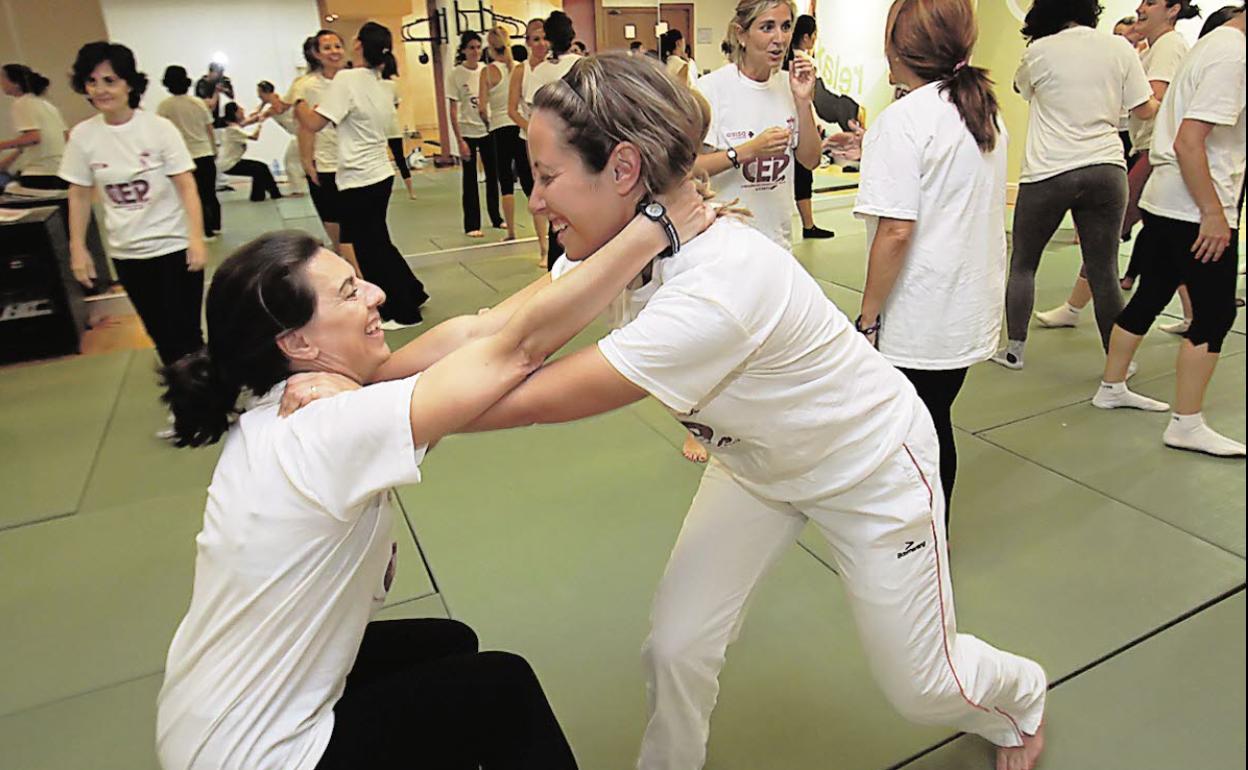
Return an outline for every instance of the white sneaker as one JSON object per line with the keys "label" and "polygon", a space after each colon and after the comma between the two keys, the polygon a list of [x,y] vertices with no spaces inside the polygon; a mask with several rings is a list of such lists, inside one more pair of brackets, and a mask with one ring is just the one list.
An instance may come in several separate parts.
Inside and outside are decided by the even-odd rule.
{"label": "white sneaker", "polygon": [[1045,328],[1060,328],[1075,327],[1080,317],[1080,309],[1074,308],[1067,303],[1047,311],[1038,311],[1033,314],[1039,325]]}
{"label": "white sneaker", "polygon": [[1163,435],[1163,442],[1168,447],[1203,453],[1220,457],[1245,457],[1245,445],[1218,433],[1206,425],[1200,413],[1193,415],[1173,415]]}
{"label": "white sneaker", "polygon": [[385,331],[396,331],[417,326],[418,326],[423,322],[418,322],[410,324],[405,324],[392,320],[388,320],[381,323],[380,328]]}
{"label": "white sneaker", "polygon": [[218,241],[220,237],[217,233],[213,235],[203,237],[203,241],[206,243],[210,243]]}
{"label": "white sneaker", "polygon": [[1000,350],[990,358],[991,361],[1012,370],[1021,370],[1024,364],[1022,358],[1015,354],[1010,352],[1007,347]]}
{"label": "white sneaker", "polygon": [[1142,395],[1131,392],[1127,387],[1125,382],[1109,383],[1102,381],[1098,390],[1092,401],[1093,406],[1103,409],[1132,408],[1145,411],[1160,412],[1168,411],[1170,407],[1167,403],[1155,400]]}
{"label": "white sneaker", "polygon": [[1160,330],[1169,334],[1180,335],[1186,334],[1190,330],[1191,323],[1191,319],[1183,319],[1183,320],[1169,324],[1159,326]]}

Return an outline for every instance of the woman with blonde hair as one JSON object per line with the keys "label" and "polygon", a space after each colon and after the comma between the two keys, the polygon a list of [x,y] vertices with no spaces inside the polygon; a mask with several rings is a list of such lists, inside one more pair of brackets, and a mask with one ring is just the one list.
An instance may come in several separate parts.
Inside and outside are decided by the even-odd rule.
{"label": "woman with blonde hair", "polygon": [[[518,128],[515,137],[508,137],[511,141],[511,155],[514,159],[514,169],[526,197],[531,196],[534,183],[527,147],[527,134],[528,120],[531,114],[531,105],[524,100],[525,81],[546,58],[548,51],[544,29],[544,19],[534,18],[526,24],[525,45],[528,50],[528,58],[512,71],[508,92],[508,115]],[[543,266],[548,262],[548,224],[543,217],[530,209],[534,229],[539,245],[539,261]]]}
{"label": "woman with blonde hair", "polygon": [[[500,25],[486,32],[486,54],[489,62],[480,76],[479,112],[488,129],[495,157],[496,181],[501,199],[503,216],[507,232],[505,240],[516,240],[514,191],[516,179],[515,167],[521,160],[519,129],[509,114],[510,82],[516,67],[510,45],[510,33],[506,27]],[[527,166],[528,160],[525,152],[523,161]]]}
{"label": "woman with blonde hair", "polygon": [[[753,589],[812,520],[830,543],[873,671],[886,695],[908,718],[981,734],[1005,749],[1010,770],[1029,768],[1035,757],[1045,696],[1045,675],[1039,665],[957,633],[946,551],[937,439],[931,419],[909,382],[859,334],[791,254],[745,223],[724,216],[668,257],[651,261],[617,305],[621,323],[607,338],[541,368],[473,423],[474,430],[571,421],[617,409],[653,395],[680,421],[714,451],[658,588],[644,652],[650,709],[638,765],[643,770],[697,770],[705,761],[711,713],[718,696],[718,676]],[[550,219],[567,253],[554,268],[556,283],[577,274],[581,261],[625,229],[637,213],[662,217],[653,197],[680,188],[695,166],[708,122],[695,94],[674,82],[659,62],[621,52],[586,58],[538,94],[529,133],[537,180],[531,205]]]}

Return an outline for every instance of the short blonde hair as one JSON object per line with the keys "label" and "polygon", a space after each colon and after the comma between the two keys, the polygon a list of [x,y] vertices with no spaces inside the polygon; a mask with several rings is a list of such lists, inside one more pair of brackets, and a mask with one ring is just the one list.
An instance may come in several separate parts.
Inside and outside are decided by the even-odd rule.
{"label": "short blonde hair", "polygon": [[562,79],[543,86],[534,97],[534,110],[547,110],[564,121],[563,139],[595,174],[603,170],[616,146],[625,141],[636,146],[641,157],[641,181],[648,194],[657,195],[670,191],[689,178],[709,125],[710,109],[704,98],[674,80],[658,62],[649,57],[630,56],[624,52],[610,52],[578,60]]}
{"label": "short blonde hair", "polygon": [[740,43],[739,36],[747,31],[762,14],[774,7],[783,5],[789,8],[792,18],[795,22],[798,15],[795,0],[739,0],[736,7],[734,17],[729,23],[725,43],[731,48],[731,59],[738,67],[744,63],[745,49]]}
{"label": "short blonde hair", "polygon": [[[511,34],[509,29],[501,24],[488,31],[486,35],[487,53],[491,61],[501,61],[506,63],[508,69],[514,66],[514,60],[511,48]],[[496,59],[494,52],[496,47],[501,47],[504,53],[501,59]]]}

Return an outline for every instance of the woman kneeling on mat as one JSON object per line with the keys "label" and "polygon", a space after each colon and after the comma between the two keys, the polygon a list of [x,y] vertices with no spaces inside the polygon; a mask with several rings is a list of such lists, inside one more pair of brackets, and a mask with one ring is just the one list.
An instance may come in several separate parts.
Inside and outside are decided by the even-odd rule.
{"label": "woman kneeling on mat", "polygon": [[[157,748],[164,770],[323,770],[408,767],[555,770],[575,767],[575,760],[537,679],[523,658],[480,651],[469,627],[447,620],[369,621],[385,598],[394,572],[392,486],[420,482],[423,457],[442,437],[464,429],[595,317],[672,240],[663,227],[639,217],[571,278],[530,291],[498,310],[447,322],[404,348],[400,363],[424,374],[397,378],[381,327],[382,290],[358,277],[348,263],[302,232],[268,234],[241,248],[218,268],[207,297],[207,348],[164,370],[178,446],[202,446],[226,437],[208,494],[190,607],[172,642],[158,703]],[[293,372],[331,372],[353,383],[390,379],[279,418],[279,401]],[[687,239],[706,227],[713,215],[691,185],[679,195],[671,216]]]}
{"label": "woman kneeling on mat", "polygon": [[[723,217],[672,257],[651,262],[624,298],[625,323],[600,342],[544,367],[473,422],[471,430],[571,421],[616,409],[652,395],[714,451],[660,584],[644,649],[651,712],[641,747],[641,770],[694,770],[703,766],[720,671],[753,587],[813,520],[830,542],[876,679],[899,711],[912,719],[976,733],[999,745],[999,767],[1022,770],[1033,767],[1040,750],[1046,679],[1040,665],[957,633],[946,551],[937,439],[931,418],[906,378],[886,361],[827,298],[791,254],[742,222]],[[649,58],[610,53],[576,62],[565,76],[538,92],[528,133],[537,182],[530,207],[549,219],[567,253],[552,273],[555,287],[594,265],[577,262],[613,239],[652,198],[681,184],[694,165],[709,118],[697,98]]]}

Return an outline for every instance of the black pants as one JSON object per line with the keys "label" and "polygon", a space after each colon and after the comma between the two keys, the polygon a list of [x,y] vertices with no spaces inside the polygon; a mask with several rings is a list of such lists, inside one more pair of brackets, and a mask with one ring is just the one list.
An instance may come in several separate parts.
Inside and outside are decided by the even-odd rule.
{"label": "black pants", "polygon": [[148,334],[154,341],[158,355],[164,365],[170,365],[183,356],[196,351],[204,345],[201,327],[201,317],[205,273],[201,270],[192,272],[187,269],[187,252],[182,250],[167,255],[145,259],[114,259],[113,263],[117,274]]}
{"label": "black pants", "polygon": [[945,510],[945,523],[948,528],[950,517],[950,506],[957,468],[957,457],[951,413],[952,406],[964,383],[968,370],[964,368],[949,370],[920,370],[899,368],[899,369],[913,384],[920,398],[927,407],[935,425],[939,444],[940,470],[941,483],[946,505]]}
{"label": "black pants", "polygon": [[812,199],[813,187],[813,171],[807,168],[800,163],[794,163],[794,193],[795,201],[808,201]]}
{"label": "black pants", "polygon": [[249,176],[252,180],[252,185],[250,193],[250,201],[255,202],[263,201],[266,193],[274,200],[282,197],[271,171],[265,164],[259,161],[250,159],[245,159],[239,161],[230,168],[223,172],[228,175]]}
{"label": "black pants", "polygon": [[317,770],[339,770],[424,768],[438,770],[568,770],[578,766],[534,672],[522,657],[502,652],[479,652],[476,634],[466,625],[448,619],[376,621],[367,626],[356,661],[347,679],[344,694],[334,708],[335,726]]}
{"label": "black pants", "polygon": [[1145,211],[1142,216],[1144,225],[1139,238],[1150,238],[1151,250],[1140,277],[1140,285],[1118,318],[1117,325],[1134,335],[1144,335],[1175,294],[1179,285],[1186,285],[1192,304],[1192,323],[1185,336],[1195,346],[1207,344],[1209,352],[1220,353],[1223,341],[1236,319],[1235,296],[1238,260],[1238,229],[1232,229],[1230,244],[1217,262],[1204,263],[1194,258],[1190,250],[1199,233],[1200,225],[1157,216]]}
{"label": "black pants", "polygon": [[57,176],[53,175],[29,175],[21,174],[18,178],[19,183],[24,187],[29,189],[48,190],[65,190],[69,189],[69,183]]}
{"label": "black pants", "polygon": [[502,227],[504,221],[499,208],[499,195],[497,179],[496,154],[492,138],[488,135],[485,137],[464,139],[470,150],[468,157],[462,159],[463,166],[462,191],[463,221],[465,233],[481,230],[481,216],[477,177],[477,159],[480,155],[486,178],[486,192],[487,210],[494,228]]}
{"label": "black pants", "polygon": [[527,196],[532,191],[532,176],[525,142],[519,136],[519,127],[512,125],[493,130],[490,135],[494,143],[500,193],[504,196],[514,195],[516,182],[518,176]]}
{"label": "black pants", "polygon": [[203,219],[204,235],[211,236],[217,233],[221,228],[221,208],[216,193],[216,184],[217,170],[214,156],[202,156],[194,159],[195,167],[193,175],[201,205]]}
{"label": "black pants", "polygon": [[390,151],[400,174],[402,178],[406,180],[411,178],[411,172],[404,153],[403,141],[401,137],[392,137],[387,140]]}
{"label": "black pants", "polygon": [[558,241],[552,226],[548,225],[548,240],[547,267],[548,271],[552,270],[555,263],[566,251]]}
{"label": "black pants", "polygon": [[381,288],[387,297],[380,311],[383,318],[409,324],[418,323],[422,318],[419,308],[428,298],[427,293],[391,240],[387,222],[388,205],[394,183],[392,176],[371,185],[338,191],[342,220],[342,241],[352,243],[363,277]]}

